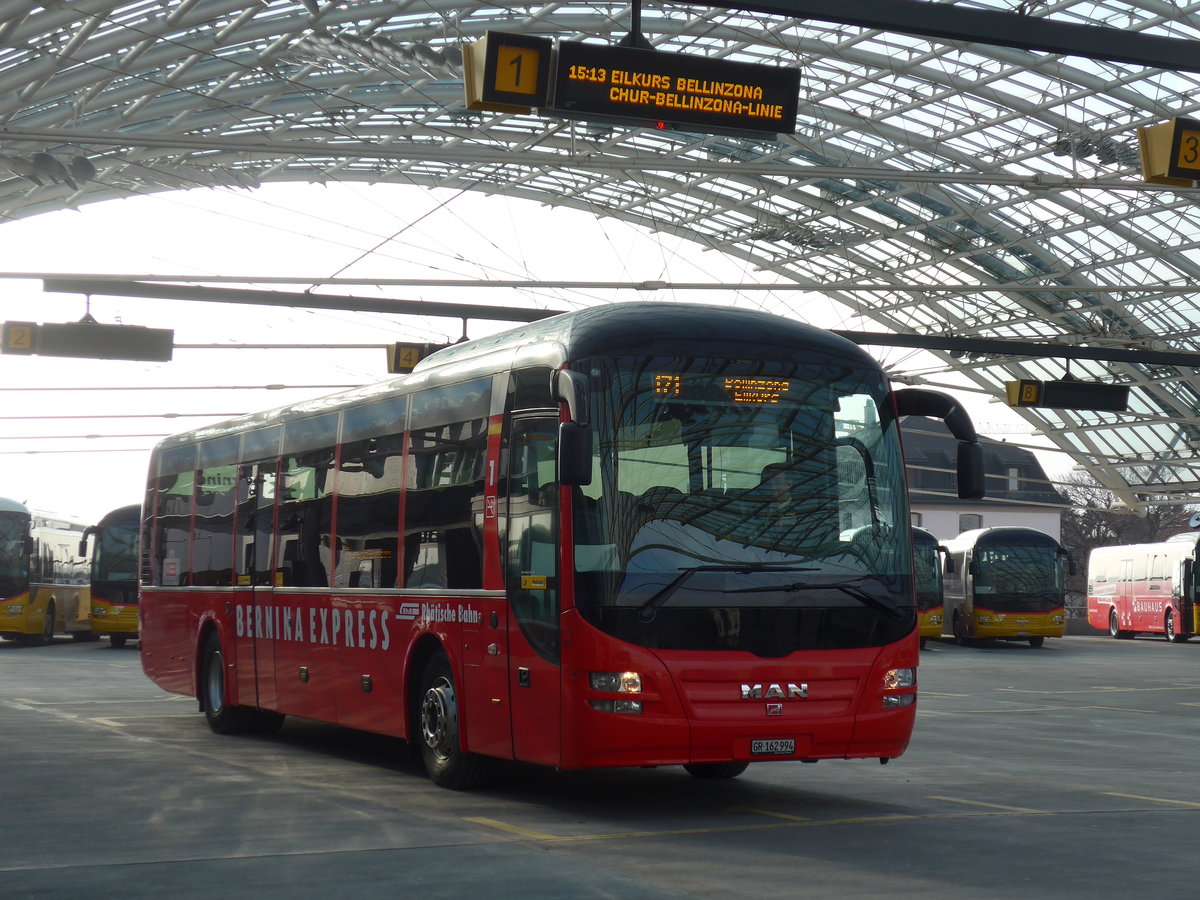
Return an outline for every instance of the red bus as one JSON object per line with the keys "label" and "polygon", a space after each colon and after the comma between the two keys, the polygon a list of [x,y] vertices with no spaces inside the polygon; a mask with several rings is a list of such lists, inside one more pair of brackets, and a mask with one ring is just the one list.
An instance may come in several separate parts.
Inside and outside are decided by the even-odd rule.
{"label": "red bus", "polygon": [[1096,628],[1107,629],[1112,637],[1122,639],[1133,638],[1138,632],[1161,634],[1170,642],[1184,642],[1200,631],[1200,613],[1196,601],[1196,550],[1200,532],[1193,531],[1176,535],[1160,543],[1115,546],[1095,548],[1089,556],[1087,579],[1089,624]]}
{"label": "red bus", "polygon": [[194,697],[218,734],[277,727],[288,714],[396,736],[415,742],[435,783],[459,789],[481,784],[498,758],[562,768],[682,765],[695,777],[735,777],[752,761],[897,757],[908,745],[915,714],[918,636],[899,415],[941,416],[959,439],[960,494],[982,495],[981,451],[964,411],[944,395],[913,389],[891,391],[881,367],[854,344],[818,329],[761,313],[696,305],[639,303],[590,308],[440,351],[395,380],[173,436],[154,449],[143,511],[140,648],[145,672],[163,688]]}

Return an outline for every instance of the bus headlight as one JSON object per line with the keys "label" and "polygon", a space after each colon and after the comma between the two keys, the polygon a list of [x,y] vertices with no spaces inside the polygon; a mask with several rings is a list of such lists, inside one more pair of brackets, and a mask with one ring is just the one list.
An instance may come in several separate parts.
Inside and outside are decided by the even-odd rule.
{"label": "bus headlight", "polygon": [[590,677],[590,686],[593,690],[618,693],[641,693],[642,689],[640,674],[635,672],[591,672]]}
{"label": "bus headlight", "polygon": [[889,669],[885,674],[883,680],[883,690],[894,690],[902,688],[909,688],[915,686],[916,682],[915,669],[911,668]]}
{"label": "bus headlight", "polygon": [[[640,694],[642,690],[642,682],[639,672],[589,672],[589,684],[592,690],[626,695],[631,694]],[[618,699],[591,699],[588,704],[598,711],[622,714],[642,714],[642,700],[622,697]]]}

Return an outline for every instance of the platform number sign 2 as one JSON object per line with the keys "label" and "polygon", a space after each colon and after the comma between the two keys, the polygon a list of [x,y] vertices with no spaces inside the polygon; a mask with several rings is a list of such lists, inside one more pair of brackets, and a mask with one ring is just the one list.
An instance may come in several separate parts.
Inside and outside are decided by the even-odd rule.
{"label": "platform number sign 2", "polygon": [[2,351],[8,354],[24,354],[31,355],[36,352],[36,338],[38,327],[37,323],[19,322],[5,322],[3,328]]}

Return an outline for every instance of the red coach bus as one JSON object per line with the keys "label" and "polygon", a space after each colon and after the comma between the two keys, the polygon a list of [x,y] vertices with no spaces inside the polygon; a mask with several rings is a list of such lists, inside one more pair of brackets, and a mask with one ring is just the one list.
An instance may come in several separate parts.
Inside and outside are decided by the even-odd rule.
{"label": "red coach bus", "polygon": [[947,397],[923,390],[890,390],[881,367],[852,343],[811,327],[757,312],[694,305],[639,303],[590,308],[440,351],[397,380],[173,436],[155,448],[144,507],[140,650],[146,674],[167,690],[196,697],[214,732],[275,728],[290,714],[401,737],[418,745],[434,782],[453,789],[479,785],[497,758],[564,768],[681,765],[698,777],[735,777],[752,761],[896,757],[906,749],[914,721],[918,648],[908,508],[897,420],[907,414],[942,417],[959,439],[960,494],[982,495],[981,451],[968,417]]}
{"label": "red coach bus", "polygon": [[1169,642],[1184,642],[1200,631],[1200,610],[1196,602],[1196,551],[1200,532],[1193,531],[1176,535],[1161,543],[1098,547],[1090,552],[1087,572],[1089,625],[1101,629],[1107,629],[1112,637],[1122,639],[1133,638],[1138,632],[1162,634]]}

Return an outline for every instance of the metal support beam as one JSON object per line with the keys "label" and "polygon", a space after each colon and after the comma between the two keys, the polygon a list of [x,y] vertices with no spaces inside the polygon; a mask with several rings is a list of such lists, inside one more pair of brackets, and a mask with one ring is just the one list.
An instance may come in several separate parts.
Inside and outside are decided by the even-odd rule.
{"label": "metal support beam", "polygon": [[969,8],[949,3],[936,3],[919,0],[740,0],[704,5],[736,8],[801,19],[813,19],[932,38],[1083,57],[1178,71],[1200,72],[1200,52],[1196,41],[1144,34],[1117,28],[1062,22],[1047,17]]}
{"label": "metal support beam", "polygon": [[43,280],[43,289],[47,291],[78,294],[233,303],[301,308],[331,309],[366,312],[520,322],[532,322],[565,312],[561,310],[543,310],[429,301],[401,300],[275,291],[263,291],[160,284],[132,281],[115,281],[104,279],[48,278]]}
{"label": "metal support beam", "polygon": [[1083,359],[1098,361],[1134,363],[1148,365],[1173,366],[1200,369],[1200,353],[1115,348],[1085,347],[1052,343],[1049,338],[1045,342],[936,336],[930,335],[859,332],[839,330],[833,332],[860,345],[902,347],[918,349],[1000,356],[1006,355],[1032,358]]}

